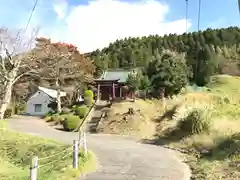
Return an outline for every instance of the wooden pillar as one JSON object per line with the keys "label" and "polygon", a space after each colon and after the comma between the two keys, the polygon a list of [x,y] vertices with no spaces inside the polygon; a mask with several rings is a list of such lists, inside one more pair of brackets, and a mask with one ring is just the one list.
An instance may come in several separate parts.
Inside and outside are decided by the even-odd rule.
{"label": "wooden pillar", "polygon": [[122,98],[122,86],[120,84],[119,87],[120,85],[119,89],[120,93],[119,91],[120,95],[120,98]]}
{"label": "wooden pillar", "polygon": [[97,99],[100,99],[100,84],[98,84],[97,95]]}
{"label": "wooden pillar", "polygon": [[113,81],[112,86],[112,98],[115,99],[115,85]]}

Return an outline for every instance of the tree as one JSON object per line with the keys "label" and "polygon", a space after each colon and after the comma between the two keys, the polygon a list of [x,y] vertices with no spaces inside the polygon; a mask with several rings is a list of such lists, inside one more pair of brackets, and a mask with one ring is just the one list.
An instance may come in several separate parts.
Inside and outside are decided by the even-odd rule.
{"label": "tree", "polygon": [[135,72],[134,73],[130,73],[128,76],[126,83],[128,87],[129,91],[131,94],[134,99],[136,97],[134,96],[136,91],[139,89],[140,85],[140,78],[141,78],[139,73]]}
{"label": "tree", "polygon": [[79,83],[74,85],[75,84],[68,84],[77,87],[77,85],[93,81],[93,75],[95,68],[92,61],[84,57],[84,55],[80,54],[76,47],[71,44],[61,43],[52,43],[50,39],[42,38],[37,38],[36,41],[37,41],[36,48],[32,51],[37,57],[36,65],[39,69],[38,71],[42,78],[53,81],[55,83],[55,87],[57,91],[57,111],[61,113],[61,98],[60,93],[63,85],[65,81],[76,83],[69,80],[78,79]]}
{"label": "tree", "polygon": [[196,75],[196,84],[199,86],[203,86],[207,84],[210,80],[210,78],[214,73],[216,71],[217,67],[218,60],[216,54],[210,48],[208,45],[205,45],[204,49],[201,50],[199,56],[198,67]]}
{"label": "tree", "polygon": [[[147,70],[147,73],[150,79],[155,92],[164,93],[164,95],[170,95],[170,96],[179,92],[183,87],[187,85],[188,79],[188,69],[185,61],[184,56],[176,53],[165,51],[162,55],[160,60],[157,59],[151,62]],[[163,94],[160,95],[163,96]]]}
{"label": "tree", "polygon": [[0,53],[1,51],[0,60],[0,73],[1,79],[0,77],[1,85],[1,101],[2,99],[0,110],[0,119],[4,119],[4,114],[11,100],[12,94],[12,89],[14,84],[20,79],[25,76],[30,75],[36,75],[35,67],[30,65],[36,58],[26,51],[30,50],[34,42],[36,35],[36,31],[32,31],[32,36],[28,39],[24,38],[23,30],[17,32],[11,31],[7,29],[1,28],[0,31]]}
{"label": "tree", "polygon": [[140,80],[140,85],[139,89],[144,91],[144,97],[146,100],[146,97],[148,92],[151,88],[151,83],[147,75],[143,76],[142,76]]}
{"label": "tree", "polygon": [[[226,63],[231,65],[227,67],[228,71],[236,69],[236,63],[237,58],[230,57],[228,56],[229,52],[228,51],[235,45],[239,44],[240,38],[240,29],[237,27],[228,27],[230,28],[212,29],[208,29],[204,31],[193,32],[189,33],[185,33],[181,35],[177,35],[173,34],[163,36],[151,35],[147,37],[131,38],[127,38],[118,40],[112,43],[107,47],[100,51],[98,50],[88,54],[91,57],[96,57],[97,54],[102,57],[107,54],[110,58],[109,61],[109,65],[114,68],[113,64],[117,64],[119,66],[116,68],[133,67],[138,66],[143,67],[147,67],[149,62],[152,60],[152,56],[156,56],[156,54],[161,53],[162,49],[164,49],[172,51],[176,51],[180,53],[187,53],[186,58],[189,60],[187,65],[191,66],[194,77],[191,81],[195,81],[196,77],[195,78],[198,60],[198,55],[201,49],[204,49],[205,44],[207,44],[211,47],[213,45],[217,52],[217,47],[222,51],[224,55],[223,57],[229,62]],[[117,59],[112,57],[113,55],[117,57]],[[240,69],[238,73],[240,75]]]}

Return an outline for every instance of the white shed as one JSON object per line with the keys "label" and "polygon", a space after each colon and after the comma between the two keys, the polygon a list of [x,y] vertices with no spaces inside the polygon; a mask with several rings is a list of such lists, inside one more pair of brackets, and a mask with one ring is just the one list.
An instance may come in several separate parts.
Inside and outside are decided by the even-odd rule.
{"label": "white shed", "polygon": [[[55,90],[42,87],[39,86],[37,92],[32,95],[28,100],[26,106],[26,113],[33,116],[40,116],[44,115],[50,111],[52,110],[52,109],[48,107],[49,103],[53,101],[51,100],[56,100],[57,96],[57,91]],[[61,92],[61,97],[62,97],[66,96],[66,92]]]}

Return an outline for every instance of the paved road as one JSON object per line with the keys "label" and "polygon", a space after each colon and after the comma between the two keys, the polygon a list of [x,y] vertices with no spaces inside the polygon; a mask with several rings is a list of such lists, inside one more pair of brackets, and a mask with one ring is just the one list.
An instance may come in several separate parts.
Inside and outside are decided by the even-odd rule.
{"label": "paved road", "polygon": [[[190,178],[189,168],[184,164],[180,160],[173,151],[172,151],[159,147],[153,145],[141,144],[127,138],[117,136],[93,134],[87,134],[88,146],[96,155],[100,164],[100,167],[97,172],[87,175],[82,179],[89,180],[159,180],[189,180]],[[24,118],[10,119],[9,122],[9,127],[20,132],[30,133],[34,135],[54,139],[64,143],[71,143],[76,136],[76,133],[69,133],[55,130],[49,127],[41,120],[35,118],[25,117]]]}

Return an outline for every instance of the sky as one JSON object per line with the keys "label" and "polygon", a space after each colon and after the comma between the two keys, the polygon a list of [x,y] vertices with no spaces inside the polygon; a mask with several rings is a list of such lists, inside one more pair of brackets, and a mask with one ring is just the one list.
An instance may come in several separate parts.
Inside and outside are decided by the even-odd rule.
{"label": "sky", "polygon": [[[185,0],[40,0],[33,14],[30,25],[28,29],[28,35],[34,29],[39,29],[38,36],[42,36],[50,38],[54,41],[58,41],[75,44],[82,53],[104,48],[117,39],[121,39],[126,37],[147,36],[151,34],[155,34],[162,35],[172,33],[183,34],[186,30],[186,25],[189,32],[198,30],[198,0],[189,0],[188,20],[186,16]],[[232,26],[239,26],[240,22],[240,17],[238,9],[238,0],[201,0],[201,6],[200,29],[203,30],[209,28],[220,28]],[[0,0],[0,25],[9,29],[22,28],[26,26],[32,8],[34,4],[35,0]]]}

